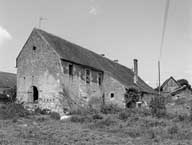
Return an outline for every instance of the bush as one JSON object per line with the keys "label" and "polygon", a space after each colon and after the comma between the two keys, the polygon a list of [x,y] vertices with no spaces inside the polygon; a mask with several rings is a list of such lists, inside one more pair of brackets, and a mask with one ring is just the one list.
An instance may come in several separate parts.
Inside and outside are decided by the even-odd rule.
{"label": "bush", "polygon": [[131,115],[130,111],[126,110],[124,110],[120,112],[118,116],[119,119],[125,121],[131,116]]}
{"label": "bush", "polygon": [[95,114],[91,117],[95,120],[99,120],[103,119],[103,115],[102,117],[101,115],[97,113],[98,114]]}
{"label": "bush", "polygon": [[103,128],[111,126],[116,124],[117,123],[115,119],[114,121],[114,118],[113,118],[109,116],[110,117],[108,117],[97,122],[93,122],[95,123],[91,125],[90,128]]}
{"label": "bush", "polygon": [[50,116],[51,118],[56,120],[60,120],[60,116],[59,113],[55,112],[51,112]]}
{"label": "bush", "polygon": [[152,99],[149,106],[151,110],[151,114],[156,117],[160,118],[161,117],[165,117],[166,113],[165,100],[165,98],[161,96],[157,97],[152,98]]}
{"label": "bush", "polygon": [[90,122],[91,121],[91,117],[90,119],[87,115],[73,115],[72,117],[71,115],[70,121],[75,123],[79,123]]}
{"label": "bush", "polygon": [[120,108],[116,105],[111,104],[109,105],[102,105],[100,111],[101,113],[106,114],[114,114],[118,113],[123,109]]}
{"label": "bush", "polygon": [[180,114],[177,116],[177,120],[181,122],[187,120],[188,120],[188,118],[187,114]]}
{"label": "bush", "polygon": [[126,93],[124,95],[125,103],[127,108],[135,108],[136,106],[136,102],[138,102],[140,97],[140,93],[138,89],[134,88],[128,88],[130,89],[126,89]]}
{"label": "bush", "polygon": [[45,115],[50,113],[51,111],[48,109],[40,109],[39,107],[34,110],[34,111],[36,114],[40,114]]}
{"label": "bush", "polygon": [[39,117],[38,116],[37,121],[42,122],[43,122],[47,120],[47,118],[43,117]]}
{"label": "bush", "polygon": [[177,125],[172,125],[174,126],[169,127],[167,131],[169,133],[167,134],[173,135],[178,133],[179,129]]}
{"label": "bush", "polygon": [[29,111],[26,110],[23,106],[24,105],[13,103],[8,103],[7,105],[0,109],[0,115],[1,119],[9,119],[21,117],[28,117],[26,116],[30,115]]}
{"label": "bush", "polygon": [[71,115],[88,115],[89,113],[89,115],[98,113],[98,111],[92,108],[79,108],[75,109],[72,109],[70,112]]}

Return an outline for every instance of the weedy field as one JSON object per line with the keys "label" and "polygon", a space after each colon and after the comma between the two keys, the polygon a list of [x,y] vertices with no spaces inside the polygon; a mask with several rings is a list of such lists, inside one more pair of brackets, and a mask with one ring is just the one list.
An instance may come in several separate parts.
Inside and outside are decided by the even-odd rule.
{"label": "weedy field", "polygon": [[59,120],[58,114],[54,113],[47,114],[43,112],[39,111],[32,113],[30,113],[24,109],[21,105],[13,104],[8,104],[6,105],[2,105],[0,111],[0,145],[188,145],[192,144],[192,123],[190,115],[184,114],[177,115],[175,114],[166,114],[163,116],[158,118],[152,116],[149,110],[145,109],[119,109],[112,106],[108,106],[102,107],[100,111],[92,110],[94,109],[80,110],[74,110],[70,119],[64,120]]}

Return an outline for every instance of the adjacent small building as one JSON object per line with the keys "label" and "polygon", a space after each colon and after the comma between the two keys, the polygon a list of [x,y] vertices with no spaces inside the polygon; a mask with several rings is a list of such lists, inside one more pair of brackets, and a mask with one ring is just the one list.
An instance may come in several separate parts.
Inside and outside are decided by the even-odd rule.
{"label": "adjacent small building", "polygon": [[141,79],[138,74],[137,60],[134,60],[134,72],[130,69],[120,64],[116,61],[111,60],[102,55],[97,54],[89,50],[65,40],[52,34],[46,32],[42,30],[34,28],[27,41],[20,52],[16,60],[17,72],[17,100],[26,104],[34,104],[41,108],[46,108],[61,113],[65,110],[67,110],[78,107],[96,106],[102,103],[106,104],[109,103],[116,104],[121,107],[125,107],[124,95],[127,89],[135,87],[144,95],[153,95],[154,90]]}
{"label": "adjacent small building", "polygon": [[176,81],[172,76],[166,80],[162,85],[160,88],[161,93],[165,96],[169,96],[170,98],[170,95],[173,99],[184,98],[182,97],[187,98],[192,98],[192,92],[191,88],[188,83],[184,84],[180,83],[180,79],[179,81]]}

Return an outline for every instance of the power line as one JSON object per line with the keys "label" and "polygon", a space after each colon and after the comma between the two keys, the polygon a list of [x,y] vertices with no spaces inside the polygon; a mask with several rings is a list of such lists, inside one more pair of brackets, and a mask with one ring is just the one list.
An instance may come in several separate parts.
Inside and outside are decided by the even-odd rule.
{"label": "power line", "polygon": [[170,0],[166,0],[165,10],[164,13],[163,24],[162,33],[160,47],[160,52],[158,62],[158,72],[159,86],[159,96],[160,94],[161,89],[160,91],[161,82],[161,66],[160,62],[162,55],[162,51],[164,42],[166,29],[168,16],[168,12],[170,3]]}
{"label": "power line", "polygon": [[166,5],[164,14],[163,23],[162,34],[161,39],[160,48],[159,61],[161,59],[162,55],[162,51],[164,43],[165,37],[166,27],[167,25],[168,13],[170,2],[170,0],[166,0]]}

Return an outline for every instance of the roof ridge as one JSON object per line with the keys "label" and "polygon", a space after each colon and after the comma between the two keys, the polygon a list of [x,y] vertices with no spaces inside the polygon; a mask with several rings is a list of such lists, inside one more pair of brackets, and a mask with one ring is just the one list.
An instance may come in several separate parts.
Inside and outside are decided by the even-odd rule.
{"label": "roof ridge", "polygon": [[[48,42],[55,50],[58,54],[60,57],[60,59],[66,60],[83,65],[89,66],[96,69],[106,72],[109,72],[113,77],[115,79],[122,83],[123,85],[127,87],[131,86],[135,86],[134,82],[133,81],[133,76],[134,74],[132,70],[126,66],[115,62],[109,58],[105,57],[102,56],[93,51],[86,48],[78,45],[60,37],[53,34],[40,29],[34,28],[34,30],[39,32]],[[139,77],[139,83],[136,85],[141,89],[145,88],[143,89],[150,91],[151,93],[153,89],[147,84]]]}

